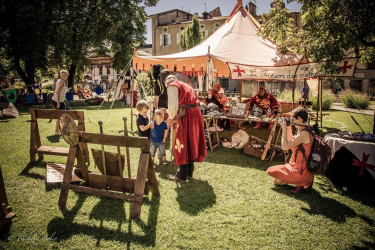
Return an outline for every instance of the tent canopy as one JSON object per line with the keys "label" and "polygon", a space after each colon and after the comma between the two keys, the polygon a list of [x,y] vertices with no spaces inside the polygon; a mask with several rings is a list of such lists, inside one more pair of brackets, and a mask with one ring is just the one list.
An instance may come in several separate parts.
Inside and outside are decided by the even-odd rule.
{"label": "tent canopy", "polygon": [[[193,75],[200,71],[205,72],[211,58],[219,77],[230,77],[233,79],[268,79],[291,80],[296,73],[297,78],[309,78],[314,77],[320,74],[319,70],[321,63],[310,63],[302,61],[305,67],[298,67],[298,72],[296,71],[297,67],[301,62],[302,56],[291,53],[284,55],[279,52],[276,45],[269,40],[265,40],[256,35],[260,26],[253,16],[242,6],[242,1],[238,1],[230,16],[224,24],[210,36],[198,45],[188,50],[173,54],[161,56],[150,56],[144,57],[135,55],[133,59],[133,67],[139,70],[144,70],[148,71],[153,64],[162,64],[165,68],[172,69],[176,68],[177,71],[188,72]],[[354,66],[345,70],[345,76],[354,74]],[[353,65],[354,61],[350,61],[347,65]]]}

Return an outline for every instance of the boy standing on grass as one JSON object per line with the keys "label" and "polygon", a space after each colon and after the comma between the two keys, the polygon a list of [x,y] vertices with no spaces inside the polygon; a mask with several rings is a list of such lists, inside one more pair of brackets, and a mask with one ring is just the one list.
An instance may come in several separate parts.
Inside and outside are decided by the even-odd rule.
{"label": "boy standing on grass", "polygon": [[154,122],[149,122],[149,119],[147,115],[148,112],[150,107],[149,106],[147,102],[143,100],[141,100],[136,104],[136,108],[138,112],[138,115],[136,121],[138,132],[139,137],[147,137],[150,141],[151,134],[151,130],[154,126]]}
{"label": "boy standing on grass", "polygon": [[152,131],[152,135],[150,151],[153,162],[157,148],[159,148],[160,154],[159,156],[162,157],[163,163],[163,165],[167,165],[166,159],[166,155],[165,144],[168,133],[168,127],[165,121],[164,120],[164,114],[162,110],[158,109],[153,113],[155,118]]}

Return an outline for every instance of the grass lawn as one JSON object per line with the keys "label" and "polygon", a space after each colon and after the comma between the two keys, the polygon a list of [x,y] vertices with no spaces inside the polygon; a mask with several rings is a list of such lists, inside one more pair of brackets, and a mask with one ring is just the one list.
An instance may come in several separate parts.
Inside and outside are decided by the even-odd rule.
{"label": "grass lawn", "polygon": [[[168,249],[364,249],[375,248],[375,195],[361,194],[350,191],[344,193],[327,178],[322,176],[316,176],[313,190],[292,194],[293,186],[275,187],[266,172],[268,166],[284,163],[281,158],[270,162],[244,155],[241,150],[221,148],[215,149],[213,153],[209,152],[205,162],[197,164],[193,179],[184,185],[177,184],[166,179],[167,174],[174,174],[177,166],[163,166],[157,161],[156,172],[161,193],[160,197],[150,195],[145,197],[140,219],[129,221],[130,203],[128,202],[70,191],[66,209],[58,208],[59,189],[47,189],[45,185],[45,162],[66,163],[66,158],[46,155],[44,160],[29,165],[30,116],[27,107],[19,108],[20,118],[10,120],[0,121],[0,163],[4,177],[9,203],[17,215],[9,232],[0,238],[0,248],[9,249],[91,249],[98,247],[105,249],[136,249],[145,248]],[[116,103],[114,109],[109,111],[109,105],[105,106],[98,112],[94,106],[87,106],[82,103],[74,103],[73,109],[85,110],[86,124],[86,132],[99,132],[98,120],[105,120],[109,113],[104,129],[104,133],[115,134],[123,127],[122,116],[130,117],[130,109],[122,107],[120,103]],[[322,129],[323,133],[345,130],[355,132],[359,130],[346,112],[332,111],[325,118]],[[43,145],[68,146],[62,138],[53,135],[55,121],[39,120],[39,126]],[[372,131],[372,127],[362,115],[352,114],[367,132]],[[267,130],[253,130],[247,126],[246,131],[250,134],[267,140]],[[138,165],[139,151],[131,149],[131,159],[134,176]],[[226,131],[219,135],[230,138],[230,132]],[[106,150],[115,152],[116,148],[106,146]],[[98,172],[91,161],[90,170]],[[172,159],[168,150],[166,159]]]}

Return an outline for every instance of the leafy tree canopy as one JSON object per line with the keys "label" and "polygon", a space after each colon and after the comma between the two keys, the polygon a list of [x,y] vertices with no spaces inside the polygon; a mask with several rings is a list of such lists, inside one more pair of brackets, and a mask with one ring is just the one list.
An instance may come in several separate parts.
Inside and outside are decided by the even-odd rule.
{"label": "leafy tree canopy", "polygon": [[205,39],[204,38],[201,31],[200,30],[200,26],[198,18],[195,14],[193,17],[192,23],[185,28],[181,33],[180,38],[180,44],[183,51],[191,48],[195,46]]}
{"label": "leafy tree canopy", "polygon": [[288,0],[288,3],[293,2],[297,2],[302,4],[301,11],[302,23],[301,27],[296,26],[295,21],[290,10],[277,7],[270,10],[269,14],[263,16],[265,22],[258,33],[264,38],[269,38],[280,47],[281,51],[284,52],[288,49],[303,55],[306,47],[306,57],[312,61],[327,61],[326,69],[335,70],[334,63],[343,60],[343,58],[354,56],[360,56],[360,61],[365,63],[375,61],[375,1],[369,0]]}
{"label": "leafy tree canopy", "polygon": [[45,72],[47,67],[64,68],[69,70],[69,86],[73,86],[73,80],[76,72],[81,70],[88,62],[86,58],[88,50],[93,48],[103,52],[103,43],[108,41],[111,45],[110,51],[114,52],[114,67],[118,70],[122,69],[132,56],[134,43],[144,43],[145,37],[145,23],[147,16],[144,10],[144,6],[154,6],[159,0],[128,0],[124,1],[114,0],[67,0],[63,1],[53,0],[37,0],[33,1],[21,0],[2,0],[0,8],[0,45],[5,48],[5,52],[19,74],[28,85],[35,83],[35,72],[40,69]]}

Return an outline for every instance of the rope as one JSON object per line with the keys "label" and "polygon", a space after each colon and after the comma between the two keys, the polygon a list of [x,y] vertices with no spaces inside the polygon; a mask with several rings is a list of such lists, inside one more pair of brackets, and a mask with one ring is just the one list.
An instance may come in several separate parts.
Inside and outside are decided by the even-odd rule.
{"label": "rope", "polygon": [[[115,94],[116,91],[119,83],[122,78],[123,77],[124,77],[126,73],[129,69],[132,61],[133,60],[133,56],[128,62],[117,81],[111,89],[111,90],[114,89],[114,95]],[[105,124],[109,116],[110,112],[113,107],[115,100],[116,100],[113,94],[112,103],[105,119],[103,122],[103,124]],[[102,106],[103,105],[105,101],[103,101],[100,105],[98,109],[97,108],[98,112]],[[87,117],[90,123],[91,123],[90,117]]]}

